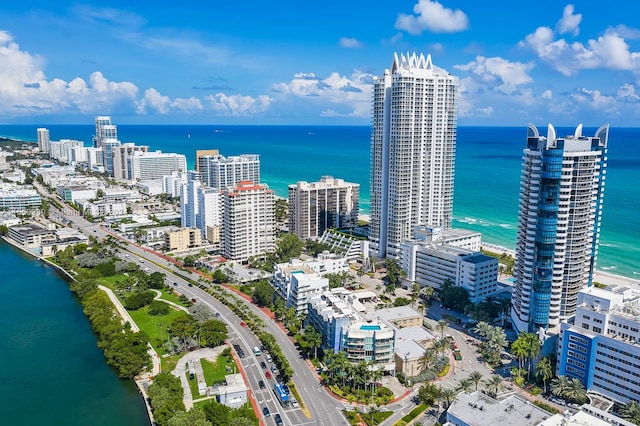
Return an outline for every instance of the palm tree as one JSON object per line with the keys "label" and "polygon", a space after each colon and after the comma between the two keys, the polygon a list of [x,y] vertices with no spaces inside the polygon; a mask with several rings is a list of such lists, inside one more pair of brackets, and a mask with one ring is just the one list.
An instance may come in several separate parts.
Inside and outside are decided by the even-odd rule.
{"label": "palm tree", "polygon": [[538,379],[542,379],[544,386],[544,394],[547,390],[546,385],[548,380],[552,378],[554,374],[551,363],[548,357],[543,357],[538,363],[536,367],[536,376]]}
{"label": "palm tree", "polygon": [[469,376],[468,378],[474,383],[475,387],[475,391],[479,390],[478,389],[479,384],[482,382],[483,378],[482,374],[478,371],[473,371]]}
{"label": "palm tree", "polygon": [[502,377],[494,373],[488,380],[484,381],[484,388],[487,394],[493,398],[496,398],[498,392],[505,388],[502,382]]}
{"label": "palm tree", "polygon": [[419,363],[421,372],[424,373],[432,370],[435,366],[438,358],[436,352],[434,348],[427,348],[423,354],[420,358],[418,362]]}
{"label": "palm tree", "polygon": [[522,370],[524,367],[524,361],[528,353],[526,346],[525,341],[519,338],[511,344],[511,354],[517,358],[519,363],[519,366]]}
{"label": "palm tree", "polygon": [[448,329],[448,325],[446,320],[439,320],[435,326],[435,328],[434,326],[435,331],[440,332],[441,336],[441,338],[444,338],[444,335],[447,329]]}
{"label": "palm tree", "polygon": [[570,385],[569,386],[570,380],[565,376],[562,375],[551,381],[551,392],[556,396],[563,398],[566,396],[568,390]]}
{"label": "palm tree", "polygon": [[531,374],[534,361],[536,360],[540,352],[541,344],[540,340],[537,334],[533,333],[526,333],[525,338],[527,351],[528,367],[528,379],[530,379]]}
{"label": "palm tree", "polygon": [[443,357],[447,349],[451,349],[451,344],[448,339],[444,338],[442,338],[433,342],[432,347],[436,350],[436,354],[441,352]]}
{"label": "palm tree", "polygon": [[444,402],[445,408],[445,410],[448,409],[451,404],[457,400],[458,394],[456,390],[452,388],[444,388],[440,387],[439,394],[439,399]]}
{"label": "palm tree", "polygon": [[636,401],[631,400],[624,406],[620,409],[620,413],[624,419],[629,421],[637,425],[640,425],[640,404]]}
{"label": "palm tree", "polygon": [[476,324],[476,325],[474,329],[475,332],[484,340],[488,339],[489,335],[490,335],[493,328],[491,325],[486,322],[482,321],[481,321]]}
{"label": "palm tree", "polygon": [[582,404],[586,402],[588,398],[586,392],[586,390],[583,384],[580,380],[576,378],[572,378],[569,382],[569,386],[566,392],[566,398],[578,404]]}
{"label": "palm tree", "polygon": [[431,297],[433,297],[435,291],[434,288],[428,285],[424,287],[423,287],[421,291],[421,293],[426,304],[427,303],[428,303]]}
{"label": "palm tree", "polygon": [[472,387],[474,382],[469,378],[464,378],[459,380],[456,386],[456,390],[464,392],[468,392],[470,391]]}

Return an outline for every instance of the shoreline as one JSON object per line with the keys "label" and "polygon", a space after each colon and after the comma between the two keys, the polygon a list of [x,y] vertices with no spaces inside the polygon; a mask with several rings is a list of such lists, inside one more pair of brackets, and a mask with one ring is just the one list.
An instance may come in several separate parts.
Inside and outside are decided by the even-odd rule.
{"label": "shoreline", "polygon": [[[60,266],[48,260],[44,257],[33,252],[19,245],[13,241],[7,236],[2,236],[2,240],[20,251],[29,255],[35,259],[52,267],[57,271],[65,275],[66,278],[70,280],[76,280],[70,273]],[[139,380],[133,379],[134,384],[138,387],[139,392],[142,397],[148,416],[149,424],[154,425],[154,421],[153,414],[143,382],[148,382],[148,379],[141,379]],[[115,309],[119,312],[118,307],[114,304]],[[131,323],[134,327],[135,323],[131,319]],[[128,321],[122,315],[123,320]],[[69,292],[73,293],[69,288]],[[150,347],[152,346],[148,343]]]}
{"label": "shoreline", "polygon": [[[640,284],[640,279],[612,273],[607,271],[596,269],[593,274],[593,281],[608,285],[619,285]],[[481,248],[498,254],[505,253],[515,258],[515,251],[502,246],[482,242]]]}

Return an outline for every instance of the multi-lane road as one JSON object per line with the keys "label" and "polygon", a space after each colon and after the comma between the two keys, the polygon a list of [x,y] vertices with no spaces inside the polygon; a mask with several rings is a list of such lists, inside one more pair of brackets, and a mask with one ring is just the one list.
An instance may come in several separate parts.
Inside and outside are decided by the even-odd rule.
{"label": "multi-lane road", "polygon": [[[205,291],[196,286],[191,286],[174,272],[184,275],[184,271],[177,271],[174,265],[165,259],[126,240],[120,239],[126,245],[124,249],[130,253],[131,259],[149,269],[149,273],[158,271],[166,275],[167,280],[170,284],[177,283],[177,290],[189,298],[205,304],[211,309],[220,313],[229,328],[231,344],[239,344],[245,355],[241,362],[251,389],[262,416],[264,407],[268,407],[271,416],[265,418],[267,424],[275,424],[274,415],[279,412],[285,425],[345,425],[349,423],[341,412],[345,404],[328,395],[297,349],[283,330],[257,307],[241,299],[245,303],[264,320],[268,332],[274,336],[292,367],[294,373],[292,379],[310,416],[305,416],[301,408],[282,407],[276,398],[273,390],[276,374],[271,374],[271,379],[266,379],[266,372],[271,370],[272,363],[267,362],[265,354],[256,356],[253,351],[254,347],[262,346],[254,333],[246,327],[241,327],[241,320],[222,303]],[[52,218],[71,222],[75,228],[87,235],[102,239],[114,234],[98,225],[88,221],[71,210],[62,212],[50,205],[50,213]],[[261,367],[260,362],[266,362],[267,370]],[[264,382],[265,388],[261,389],[259,385],[260,381]]]}

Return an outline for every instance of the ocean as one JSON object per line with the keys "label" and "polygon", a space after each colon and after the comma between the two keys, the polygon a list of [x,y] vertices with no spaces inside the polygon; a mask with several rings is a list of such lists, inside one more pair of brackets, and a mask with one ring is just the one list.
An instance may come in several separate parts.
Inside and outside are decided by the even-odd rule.
{"label": "ocean", "polygon": [[96,346],[96,339],[79,302],[68,289],[68,284],[56,270],[0,240],[0,268],[2,275],[0,286],[0,339],[2,346],[0,353],[0,406],[2,410],[2,425],[95,426],[148,426],[149,422],[142,398],[132,380],[120,380],[115,371],[106,365],[102,351]]}
{"label": "ocean", "polygon": [[[325,174],[360,184],[360,204],[362,213],[369,212],[369,126],[232,126],[196,125],[118,125],[118,136],[121,141],[150,146],[151,150],[182,153],[187,156],[189,167],[193,168],[196,149],[218,149],[223,155],[260,154],[262,181],[267,184],[281,197],[287,197],[287,186],[300,180],[315,181]],[[521,158],[526,139],[527,127],[458,127],[454,197],[454,226],[483,232],[483,241],[511,249],[515,248]],[[598,270],[640,279],[640,223],[637,218],[640,196],[640,153],[640,128],[612,128],[610,132],[608,162],[598,262]],[[36,127],[48,127],[52,140],[67,138],[81,140],[90,146],[94,125],[0,125],[0,135],[36,141]],[[573,134],[574,128],[559,128],[558,135]],[[584,128],[584,136],[595,134],[595,128]],[[540,126],[541,133],[546,133],[544,126]]]}

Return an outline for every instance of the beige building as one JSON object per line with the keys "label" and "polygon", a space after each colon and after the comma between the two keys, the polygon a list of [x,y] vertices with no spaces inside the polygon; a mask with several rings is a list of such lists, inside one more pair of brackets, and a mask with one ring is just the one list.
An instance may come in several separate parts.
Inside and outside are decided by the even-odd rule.
{"label": "beige building", "polygon": [[310,183],[302,181],[294,185],[289,185],[288,191],[289,201],[289,229],[301,239],[320,238],[326,229],[352,228],[358,226],[359,202],[359,184],[347,182],[341,179],[336,179],[330,176],[323,176],[319,182]]}
{"label": "beige building", "polygon": [[217,150],[211,149],[213,150],[196,150],[196,158],[195,167],[197,172],[201,171],[200,170],[200,158],[202,157],[211,156],[215,156],[219,155],[219,150]]}
{"label": "beige building", "polygon": [[170,251],[177,250],[183,250],[202,246],[202,240],[201,231],[196,228],[183,228],[172,232],[169,232],[164,235],[166,249]]}
{"label": "beige building", "polygon": [[223,220],[221,240],[222,255],[226,258],[242,262],[248,261],[249,257],[271,252],[275,249],[275,216],[274,212],[275,202],[274,194],[266,185],[256,184],[250,181],[243,181],[233,188],[227,187],[223,192]]}

